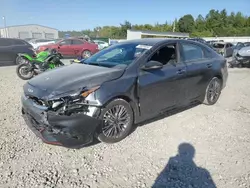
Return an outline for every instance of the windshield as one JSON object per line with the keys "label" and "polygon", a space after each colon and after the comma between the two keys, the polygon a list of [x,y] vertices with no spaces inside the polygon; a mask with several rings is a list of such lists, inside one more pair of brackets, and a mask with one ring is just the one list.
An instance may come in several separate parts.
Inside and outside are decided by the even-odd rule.
{"label": "windshield", "polygon": [[122,43],[111,46],[95,54],[84,61],[85,64],[95,65],[109,67],[126,67],[130,64],[137,58],[141,56],[144,52],[152,47],[153,46],[145,45],[141,45],[137,43],[131,43],[121,44]]}
{"label": "windshield", "polygon": [[250,46],[250,42],[245,42],[244,45],[246,47]]}
{"label": "windshield", "polygon": [[235,49],[239,50],[240,49],[245,46],[244,45],[243,43],[237,43],[237,46],[236,44]]}
{"label": "windshield", "polygon": [[61,41],[62,40],[64,39],[60,38],[59,39],[55,39],[54,42],[57,43]]}
{"label": "windshield", "polygon": [[213,46],[215,48],[224,48],[224,45],[226,44],[218,43],[214,43]]}

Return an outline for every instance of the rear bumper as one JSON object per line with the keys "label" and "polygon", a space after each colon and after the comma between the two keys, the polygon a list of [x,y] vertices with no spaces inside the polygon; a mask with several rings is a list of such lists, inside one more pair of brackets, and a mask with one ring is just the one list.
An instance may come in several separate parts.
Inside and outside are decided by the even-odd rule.
{"label": "rear bumper", "polygon": [[22,97],[22,115],[25,121],[28,126],[38,137],[42,139],[44,143],[62,146],[70,148],[77,148],[88,144],[92,142],[93,140],[96,129],[101,122],[97,117],[92,117],[88,115],[84,114],[77,114],[69,116],[63,115],[59,115],[53,112],[51,112],[42,107],[37,105],[32,101],[26,97]]}
{"label": "rear bumper", "polygon": [[221,69],[222,79],[222,88],[223,90],[226,86],[226,85],[228,78],[228,67],[226,63],[225,63],[224,67]]}
{"label": "rear bumper", "polygon": [[226,86],[227,81],[228,77],[228,73],[227,72],[224,76],[223,74],[223,81],[222,88],[223,90]]}

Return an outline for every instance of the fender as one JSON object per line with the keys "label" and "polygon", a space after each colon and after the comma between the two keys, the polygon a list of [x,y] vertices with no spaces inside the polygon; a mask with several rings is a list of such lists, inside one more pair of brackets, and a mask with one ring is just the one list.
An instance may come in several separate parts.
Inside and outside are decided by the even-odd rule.
{"label": "fender", "polygon": [[87,51],[85,50],[89,51],[91,50],[87,49],[87,47],[83,47],[82,49],[77,52],[81,54],[80,55],[85,51]]}
{"label": "fender", "polygon": [[24,58],[28,59],[30,61],[34,60],[33,59],[30,55],[21,53],[18,53],[17,55]]}

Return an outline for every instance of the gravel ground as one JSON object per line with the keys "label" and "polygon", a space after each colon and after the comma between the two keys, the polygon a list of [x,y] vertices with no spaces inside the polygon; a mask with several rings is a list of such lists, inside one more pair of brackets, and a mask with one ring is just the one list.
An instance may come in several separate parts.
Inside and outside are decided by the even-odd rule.
{"label": "gravel ground", "polygon": [[[150,187],[155,184],[155,187],[183,187],[191,188],[196,186],[202,187],[199,183],[203,180],[212,187],[234,188],[239,187],[250,187],[250,99],[250,69],[230,69],[228,83],[217,104],[213,106],[200,105],[177,114],[150,122],[137,128],[129,137],[119,143],[111,145],[101,143],[77,150],[43,144],[28,128],[21,117],[20,98],[22,91],[22,86],[25,82],[16,77],[15,67],[1,67],[0,72],[0,175],[0,187],[23,187],[27,188],[42,187],[94,187]],[[181,154],[177,155],[179,145]],[[195,154],[192,159],[192,155],[195,149]],[[184,151],[189,154],[185,156]]]}

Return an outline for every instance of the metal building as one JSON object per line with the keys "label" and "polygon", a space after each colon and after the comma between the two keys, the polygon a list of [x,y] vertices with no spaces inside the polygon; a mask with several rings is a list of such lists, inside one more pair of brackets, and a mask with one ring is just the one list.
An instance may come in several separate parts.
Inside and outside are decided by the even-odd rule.
{"label": "metal building", "polygon": [[34,24],[28,24],[30,25],[25,25],[9,26],[5,28],[0,28],[0,35],[1,37],[12,38],[18,38],[22,39],[29,38],[48,39],[55,39],[59,38],[58,35],[58,30],[56,29],[45,26]]}
{"label": "metal building", "polygon": [[127,30],[127,40],[136,39],[144,38],[145,37],[159,37],[176,38],[187,38],[189,37],[189,33],[173,32],[161,32],[149,31],[133,30]]}

